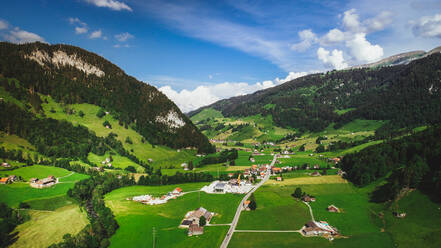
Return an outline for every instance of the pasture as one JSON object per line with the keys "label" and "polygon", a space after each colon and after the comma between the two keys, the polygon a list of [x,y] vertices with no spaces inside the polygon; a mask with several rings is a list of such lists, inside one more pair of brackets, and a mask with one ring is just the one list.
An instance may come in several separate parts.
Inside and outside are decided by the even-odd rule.
{"label": "pasture", "polygon": [[78,205],[69,205],[59,208],[54,211],[27,210],[31,216],[30,220],[20,225],[14,230],[18,232],[18,240],[9,247],[13,248],[24,247],[47,247],[52,244],[60,242],[65,234],[69,233],[74,235],[83,229],[89,222],[87,218],[86,213],[81,211]]}
{"label": "pasture", "polygon": [[234,195],[230,194],[220,195],[216,195],[196,192],[187,194],[169,202],[161,205],[151,206],[127,200],[125,198],[145,194],[151,194],[157,196],[167,193],[177,187],[181,187],[184,192],[189,191],[197,190],[209,183],[191,183],[187,184],[160,186],[134,186],[118,189],[109,193],[105,197],[106,204],[112,210],[120,227],[111,239],[111,247],[151,247],[153,240],[152,234],[153,228],[155,228],[158,247],[218,247],[222,241],[229,226],[208,226],[204,228],[204,235],[193,237],[187,237],[187,229],[179,229],[178,227],[186,212],[193,210],[201,206],[210,211],[217,213],[210,223],[230,223],[234,215],[237,206],[243,195]]}

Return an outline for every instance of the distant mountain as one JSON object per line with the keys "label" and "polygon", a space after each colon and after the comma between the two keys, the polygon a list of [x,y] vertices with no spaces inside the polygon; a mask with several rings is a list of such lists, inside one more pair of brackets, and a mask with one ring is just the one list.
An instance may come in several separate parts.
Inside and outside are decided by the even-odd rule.
{"label": "distant mountain", "polygon": [[[252,116],[258,114],[271,115],[277,126],[295,128],[301,131],[321,131],[332,123],[337,127],[356,119],[387,120],[388,126],[394,128],[415,126],[441,122],[441,60],[440,47],[426,53],[418,51],[394,56],[367,68],[359,68],[308,75],[265,90],[258,91],[252,94],[222,100],[189,113],[190,118],[205,109],[210,108],[220,111],[224,117],[239,117]],[[382,66],[387,64],[395,66]]]}
{"label": "distant mountain", "polygon": [[0,41],[0,73],[3,77],[19,79],[22,87],[29,91],[51,96],[58,102],[67,104],[78,103],[90,103],[100,106],[116,115],[120,122],[133,126],[135,130],[145,137],[150,143],[166,145],[173,148],[190,147],[196,147],[203,152],[208,152],[213,149],[208,140],[179,109],[172,101],[154,87],[139,81],[132,77],[127,75],[118,67],[100,56],[80,48],[68,45],[51,45],[40,43],[32,43],[19,45]]}
{"label": "distant mountain", "polygon": [[441,46],[431,50],[428,52],[421,50],[403,53],[397,54],[373,63],[366,64],[362,65],[354,66],[351,68],[368,68],[386,66],[391,66],[403,64],[407,64],[414,60],[420,59],[428,56],[434,53],[439,53],[441,50]]}

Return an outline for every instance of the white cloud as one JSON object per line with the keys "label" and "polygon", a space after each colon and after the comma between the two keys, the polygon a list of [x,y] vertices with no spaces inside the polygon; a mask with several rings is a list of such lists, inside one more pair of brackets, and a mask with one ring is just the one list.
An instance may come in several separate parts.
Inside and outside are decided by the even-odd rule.
{"label": "white cloud", "polygon": [[372,32],[382,30],[388,25],[392,22],[392,13],[388,11],[382,11],[380,14],[373,18],[365,20],[363,23],[364,24],[365,32],[369,33]]}
{"label": "white cloud", "polygon": [[89,30],[85,27],[75,27],[75,33],[77,34],[81,34],[89,32],[87,31]]}
{"label": "white cloud", "polygon": [[81,26],[87,26],[87,24],[86,23],[81,21],[79,18],[75,17],[76,18],[70,17],[68,20],[70,24],[75,25],[73,24],[77,24]]}
{"label": "white cloud", "polygon": [[332,29],[325,35],[320,39],[320,44],[325,45],[329,45],[337,43],[344,41],[345,37],[345,34],[340,30],[336,28],[335,28],[333,29]]}
{"label": "white cloud", "polygon": [[123,42],[127,41],[127,40],[135,37],[131,34],[127,32],[123,33],[115,35],[115,37],[118,41]]}
{"label": "white cloud", "polygon": [[92,32],[89,37],[90,39],[94,39],[101,38],[102,36],[102,32],[101,30],[97,30],[93,32]]}
{"label": "white cloud", "polygon": [[112,46],[115,48],[129,48],[130,46],[131,45],[125,44],[121,45],[123,44],[116,44]]}
{"label": "white cloud", "polygon": [[348,67],[348,65],[344,60],[343,56],[343,52],[340,50],[334,49],[331,54],[331,52],[321,47],[317,50],[317,55],[318,57],[325,65],[330,66],[338,70]]}
{"label": "white cloud", "polygon": [[45,42],[44,38],[34,33],[19,29],[20,28],[16,27],[7,34],[4,35],[4,38],[8,41],[15,43],[28,43],[37,41],[44,42]]}
{"label": "white cloud", "polygon": [[316,34],[311,31],[311,29],[308,29],[298,32],[298,34],[301,40],[301,42],[294,44],[291,47],[291,49],[297,51],[302,52],[309,48],[312,44],[316,43],[318,39],[317,38]]}
{"label": "white cloud", "polygon": [[351,55],[354,56],[357,61],[364,62],[373,62],[379,59],[383,56],[383,49],[381,46],[377,45],[373,45],[368,41],[367,41],[364,33],[356,33],[352,39],[346,42],[346,46],[350,49]]}
{"label": "white cloud", "polygon": [[213,103],[219,100],[252,93],[256,91],[266,89],[308,74],[307,72],[290,72],[285,79],[276,78],[274,81],[268,80],[261,82],[256,82],[255,84],[251,84],[244,82],[226,82],[218,84],[208,85],[201,85],[192,90],[186,90],[176,91],[169,85],[164,86],[159,88],[159,90],[168,96],[173,101],[174,101],[183,112],[188,112]]}
{"label": "white cloud", "polygon": [[278,76],[275,80],[277,84],[279,84],[287,82],[306,75],[311,74],[307,72],[289,72],[289,74],[283,79],[279,79]]}
{"label": "white cloud", "polygon": [[411,27],[412,27],[412,31],[415,36],[418,36],[426,38],[435,38],[433,37],[441,38],[441,14],[435,14],[437,15],[430,16],[426,16],[422,17],[417,21],[410,21]]}
{"label": "white cloud", "polygon": [[360,26],[359,17],[355,9],[351,9],[344,12],[342,20],[342,23],[346,30],[353,31],[351,32],[356,32],[360,31]]}
{"label": "white cloud", "polygon": [[3,20],[0,19],[0,30],[8,29],[8,25],[9,26],[7,22]]}
{"label": "white cloud", "polygon": [[113,0],[84,0],[87,2],[96,6],[101,7],[105,7],[118,11],[123,10],[132,11],[132,8],[130,7],[126,4],[125,3]]}

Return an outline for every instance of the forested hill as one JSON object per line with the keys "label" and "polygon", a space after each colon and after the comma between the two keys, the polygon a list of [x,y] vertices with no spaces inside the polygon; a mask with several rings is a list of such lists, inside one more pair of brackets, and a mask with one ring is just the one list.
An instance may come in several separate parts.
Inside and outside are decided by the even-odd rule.
{"label": "forested hill", "polygon": [[[179,109],[172,101],[154,87],[139,81],[132,77],[127,75],[118,67],[100,56],[77,47],[66,45],[51,45],[40,43],[34,43],[17,45],[0,41],[0,72],[3,77],[18,79],[22,83],[21,87],[27,89],[31,94],[38,93],[51,96],[58,102],[67,104],[80,103],[88,103],[101,106],[118,118],[120,123],[130,124],[152,144],[162,144],[173,148],[188,147],[196,147],[202,152],[209,152],[213,149],[208,140]],[[38,99],[33,102],[39,103]]]}
{"label": "forested hill", "polygon": [[270,115],[278,126],[296,128],[302,131],[321,131],[332,123],[336,123],[335,128],[356,119],[387,120],[391,128],[407,127],[437,123],[441,123],[441,53],[437,52],[426,57],[413,61],[409,64],[374,68],[342,70],[310,75],[295,79],[278,86],[246,95],[219,101],[211,105],[189,113],[189,117],[195,115],[206,108],[213,108],[222,112],[225,117],[241,117],[259,114]]}

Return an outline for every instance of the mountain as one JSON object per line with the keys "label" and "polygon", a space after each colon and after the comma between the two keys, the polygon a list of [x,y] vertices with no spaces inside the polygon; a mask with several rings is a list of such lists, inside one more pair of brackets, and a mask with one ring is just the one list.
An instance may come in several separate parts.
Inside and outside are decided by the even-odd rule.
{"label": "mountain", "polygon": [[433,49],[427,52],[426,52],[422,50],[407,52],[394,55],[378,61],[377,62],[351,67],[354,68],[369,68],[376,67],[389,66],[393,66],[403,64],[407,64],[414,60],[420,59],[428,56],[434,53],[439,53],[441,50],[441,46]]}
{"label": "mountain", "polygon": [[337,128],[356,119],[381,120],[388,122],[385,127],[392,128],[411,127],[441,122],[441,58],[440,49],[437,48],[427,53],[415,52],[405,55],[397,55],[393,63],[405,57],[421,56],[421,58],[407,63],[403,63],[393,66],[382,66],[367,68],[353,68],[346,70],[332,71],[304,76],[269,89],[258,91],[252,94],[222,100],[189,113],[191,118],[207,109],[212,109],[218,111],[225,117],[244,117],[257,115],[270,116],[278,127],[293,128],[300,132],[309,131],[318,132],[333,124]]}
{"label": "mountain", "polygon": [[14,78],[18,80],[22,89],[28,91],[37,104],[36,112],[40,111],[38,105],[42,103],[37,94],[49,96],[56,101],[64,104],[87,103],[97,105],[114,115],[121,125],[131,126],[147,140],[152,144],[166,145],[173,148],[196,147],[201,152],[211,152],[212,148],[207,139],[178,108],[172,101],[154,87],[125,74],[123,70],[100,56],[80,48],[68,45],[51,45],[38,42],[20,45],[4,42],[0,42],[0,74],[6,78]]}

